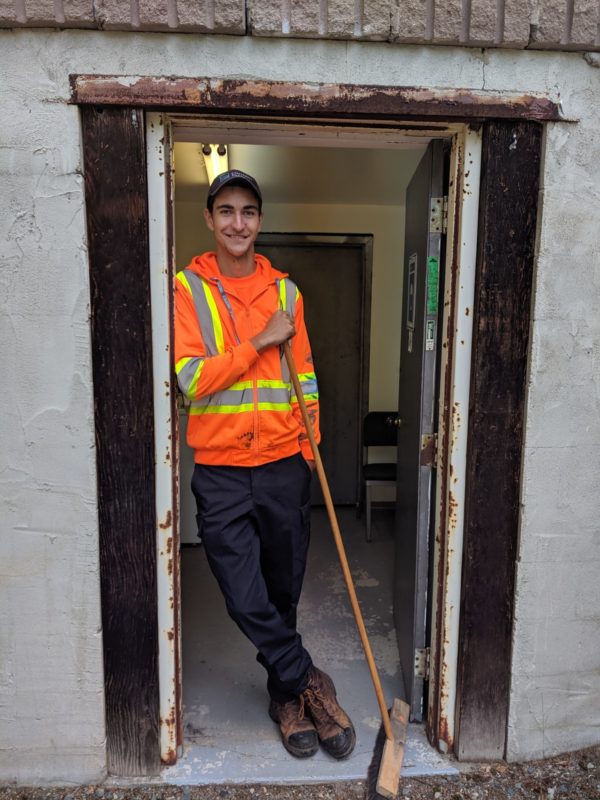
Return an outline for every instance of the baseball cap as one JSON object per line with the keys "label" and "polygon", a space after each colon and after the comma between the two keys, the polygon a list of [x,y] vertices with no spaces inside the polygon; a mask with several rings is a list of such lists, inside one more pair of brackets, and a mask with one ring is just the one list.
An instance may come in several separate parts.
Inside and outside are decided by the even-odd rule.
{"label": "baseball cap", "polygon": [[257,198],[259,203],[259,211],[262,211],[262,193],[256,180],[248,174],[239,170],[230,170],[216,176],[209,188],[207,196],[207,208],[211,211],[215,196],[219,191],[229,185],[236,185],[243,186],[253,192]]}

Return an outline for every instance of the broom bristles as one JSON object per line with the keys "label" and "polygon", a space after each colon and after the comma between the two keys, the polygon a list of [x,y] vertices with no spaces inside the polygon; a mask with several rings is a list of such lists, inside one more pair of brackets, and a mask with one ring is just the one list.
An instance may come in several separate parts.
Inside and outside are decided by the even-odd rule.
{"label": "broom bristles", "polygon": [[375,742],[372,758],[367,771],[367,777],[365,787],[365,800],[386,800],[377,791],[376,787],[384,748],[386,740],[386,736],[383,722],[380,726]]}

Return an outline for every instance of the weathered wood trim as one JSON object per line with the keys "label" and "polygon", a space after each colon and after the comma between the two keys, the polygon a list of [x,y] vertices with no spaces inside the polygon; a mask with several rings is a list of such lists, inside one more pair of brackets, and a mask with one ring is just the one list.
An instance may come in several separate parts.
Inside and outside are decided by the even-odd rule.
{"label": "weathered wood trim", "polygon": [[341,118],[365,119],[471,121],[493,118],[559,121],[563,119],[560,105],[546,97],[502,92],[482,92],[458,89],[438,90],[420,88],[339,84],[316,84],[225,79],[99,75],[71,75],[71,102],[80,105],[135,106],[165,110],[192,110],[204,113],[277,114],[289,116],[335,116]]}
{"label": "weathered wood trim", "polygon": [[455,752],[461,760],[486,760],[504,758],[509,696],[514,595],[527,364],[541,152],[542,127],[534,123],[491,121],[484,127],[472,368],[467,466],[467,484],[458,676],[458,691]]}
{"label": "weathered wood trim", "polygon": [[91,293],[91,327],[97,457],[101,595],[105,679],[108,771],[118,775],[149,775],[160,770],[159,727],[157,599],[156,573],[153,398],[145,138],[142,112],[127,108],[100,109],[88,106],[82,109],[82,124]]}

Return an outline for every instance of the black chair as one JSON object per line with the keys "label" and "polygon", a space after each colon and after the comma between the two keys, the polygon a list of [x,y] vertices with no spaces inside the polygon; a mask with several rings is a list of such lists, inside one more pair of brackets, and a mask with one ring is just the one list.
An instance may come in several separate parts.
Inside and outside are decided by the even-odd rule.
{"label": "black chair", "polygon": [[397,411],[378,411],[367,413],[363,421],[362,439],[363,453],[361,468],[360,495],[359,503],[357,507],[357,515],[360,516],[362,503],[366,505],[366,540],[371,542],[371,490],[373,486],[396,483],[397,466],[394,452],[394,461],[369,463],[368,460],[370,447],[396,447],[397,439],[397,430],[395,423]]}

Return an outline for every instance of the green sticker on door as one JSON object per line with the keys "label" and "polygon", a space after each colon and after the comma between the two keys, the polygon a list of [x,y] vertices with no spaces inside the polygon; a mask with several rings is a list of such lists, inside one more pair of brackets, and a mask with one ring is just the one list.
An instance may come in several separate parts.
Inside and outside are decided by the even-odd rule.
{"label": "green sticker on door", "polygon": [[439,261],[437,257],[428,257],[427,262],[427,315],[438,314],[439,275]]}

